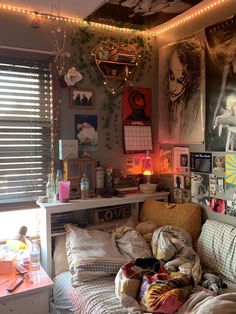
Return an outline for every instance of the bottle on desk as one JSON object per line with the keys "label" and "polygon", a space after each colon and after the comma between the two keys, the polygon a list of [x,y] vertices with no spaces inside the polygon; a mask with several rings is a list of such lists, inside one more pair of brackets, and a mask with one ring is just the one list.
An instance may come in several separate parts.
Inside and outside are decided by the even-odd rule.
{"label": "bottle on desk", "polygon": [[54,179],[52,174],[49,174],[48,179],[46,186],[46,194],[48,201],[48,202],[52,202],[54,199],[55,188]]}
{"label": "bottle on desk", "polygon": [[40,268],[40,248],[39,248],[37,240],[32,240],[32,244],[30,254],[30,267],[32,270],[36,270]]}
{"label": "bottle on desk", "polygon": [[95,170],[96,178],[96,194],[97,196],[101,196],[104,188],[104,171],[102,167],[101,168],[100,163],[98,160],[97,165]]}
{"label": "bottle on desk", "polygon": [[81,193],[81,199],[84,200],[89,198],[89,181],[87,177],[86,173],[83,173],[83,175],[81,179],[80,185]]}
{"label": "bottle on desk", "polygon": [[59,200],[59,193],[58,182],[63,181],[63,170],[61,169],[57,169],[56,173],[55,188],[54,198],[55,200]]}

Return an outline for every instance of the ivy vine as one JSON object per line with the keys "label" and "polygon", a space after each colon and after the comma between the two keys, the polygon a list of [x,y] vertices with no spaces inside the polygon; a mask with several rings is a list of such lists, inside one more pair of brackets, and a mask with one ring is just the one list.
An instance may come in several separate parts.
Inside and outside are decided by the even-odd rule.
{"label": "ivy vine", "polygon": [[[100,32],[88,26],[89,27],[76,27],[71,42],[70,50],[71,58],[69,59],[67,67],[75,66],[81,73],[83,77],[87,77],[92,84],[97,88],[103,88],[105,93],[107,96],[107,101],[105,101],[102,108],[103,112],[103,127],[105,134],[105,145],[108,149],[112,149],[112,142],[119,144],[119,137],[118,135],[119,127],[118,123],[121,110],[121,101],[122,87],[128,84],[132,85],[140,80],[144,74],[148,72],[151,68],[153,47],[152,48],[151,38],[139,36],[135,31],[128,36],[126,35],[115,36],[109,31]],[[96,64],[96,62],[92,52],[96,46],[107,42],[111,42],[117,45],[117,46],[123,44],[132,45],[136,50],[138,54],[138,65],[133,74],[132,81],[112,81],[112,84],[104,79]],[[112,141],[111,133],[114,133],[114,141]]]}

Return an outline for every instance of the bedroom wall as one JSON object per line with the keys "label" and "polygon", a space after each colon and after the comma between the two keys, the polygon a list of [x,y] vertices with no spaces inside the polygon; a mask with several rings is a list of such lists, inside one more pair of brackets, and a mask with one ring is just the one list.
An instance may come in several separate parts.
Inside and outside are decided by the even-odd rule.
{"label": "bedroom wall", "polygon": [[[127,156],[123,153],[122,134],[121,107],[119,111],[118,123],[119,131],[118,130],[119,143],[116,145],[114,138],[114,128],[110,128],[112,139],[112,150],[105,148],[105,130],[101,127],[103,114],[102,108],[107,99],[103,87],[97,89],[85,76],[84,82],[79,85],[81,88],[86,87],[95,91],[95,110],[79,110],[69,108],[69,89],[65,88],[61,90],[61,94],[62,102],[60,107],[61,111],[60,120],[60,138],[64,139],[75,138],[74,115],[77,114],[91,114],[98,115],[99,146],[97,151],[91,152],[91,156],[100,161],[105,168],[110,165],[114,168],[123,168],[125,171]],[[32,19],[31,15],[20,14],[11,12],[4,12],[0,11],[0,47],[5,46],[14,48],[15,47],[25,49],[53,52],[53,46],[51,41],[52,37],[51,31],[57,26],[56,22],[49,20],[43,20],[40,24],[40,28],[31,28]],[[148,73],[146,72],[135,85],[142,87],[149,87],[153,88],[153,103],[156,103],[155,96],[155,85],[152,78],[154,77],[154,66]],[[98,36],[112,36],[116,37],[117,34],[113,31],[106,30],[103,35],[100,31]],[[73,30],[72,24],[68,24],[67,34],[71,34]],[[24,52],[17,52],[16,55],[24,55]],[[128,37],[127,33],[122,35],[124,39]],[[48,57],[48,54],[42,54],[42,57]],[[157,142],[157,138],[155,138],[153,142]],[[116,102],[118,104],[119,97]]]}
{"label": "bedroom wall", "polygon": [[[176,42],[177,40],[182,39],[200,31],[204,32],[203,31],[205,27],[223,21],[228,18],[235,14],[236,14],[236,10],[235,1],[233,0],[232,1],[228,0],[217,8],[202,15],[195,18],[187,23],[177,27],[160,35],[156,40],[157,50],[157,60],[159,55],[159,48],[167,44]],[[219,221],[228,222],[228,223],[236,225],[236,218],[228,215],[223,215],[211,212],[206,206],[203,210],[204,218],[205,219],[207,218]],[[173,191],[173,179],[172,175],[162,175],[159,179],[167,186]],[[205,144],[198,145],[190,145],[190,152],[205,152]],[[156,75],[157,80],[157,87],[159,84],[159,79],[158,74],[161,69],[158,63]],[[161,118],[161,113],[158,113],[158,106],[154,107],[157,115]],[[197,7],[201,8],[201,4]],[[184,17],[184,13],[182,16]]]}

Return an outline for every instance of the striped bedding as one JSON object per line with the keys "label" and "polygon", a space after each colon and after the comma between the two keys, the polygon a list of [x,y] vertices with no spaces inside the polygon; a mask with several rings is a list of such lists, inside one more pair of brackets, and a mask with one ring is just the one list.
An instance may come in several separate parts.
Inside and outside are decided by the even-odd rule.
{"label": "striped bedding", "polygon": [[70,314],[68,313],[78,314],[128,314],[128,310],[121,306],[119,301],[116,297],[114,291],[115,287],[114,282],[115,277],[113,276],[106,277],[89,282],[83,283],[74,289],[71,285],[71,273],[68,271],[58,275],[54,279],[54,305],[57,314]]}

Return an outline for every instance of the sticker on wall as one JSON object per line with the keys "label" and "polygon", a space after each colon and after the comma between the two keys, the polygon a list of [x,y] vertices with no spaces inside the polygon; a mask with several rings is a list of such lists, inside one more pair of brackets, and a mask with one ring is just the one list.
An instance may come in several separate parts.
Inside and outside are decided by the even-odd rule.
{"label": "sticker on wall", "polygon": [[197,144],[204,142],[204,107],[204,71],[205,67],[204,62],[204,48],[200,38],[196,35],[184,40],[164,46],[160,50],[160,78],[159,101],[161,114],[159,121],[159,138],[161,143],[184,144]]}
{"label": "sticker on wall", "polygon": [[234,68],[236,60],[235,49],[235,40],[236,18],[234,15],[233,17],[222,22],[210,26],[205,29],[206,46],[208,51],[206,59],[206,132],[205,149],[208,151],[236,151],[236,147],[234,139],[235,137],[236,115],[235,116],[236,108],[235,99],[236,95],[235,82],[235,73]]}
{"label": "sticker on wall", "polygon": [[225,200],[220,199],[213,197],[211,197],[210,200],[210,206],[209,206],[211,211],[214,212],[220,213],[221,214],[225,214],[226,210],[226,204]]}
{"label": "sticker on wall", "polygon": [[209,206],[209,175],[205,174],[195,173],[193,173],[191,177],[191,192],[192,202],[198,203],[202,205],[206,205]]}
{"label": "sticker on wall", "polygon": [[226,214],[233,216],[235,216],[236,218],[236,202],[231,200],[227,200],[226,205],[227,205],[226,208]]}
{"label": "sticker on wall", "polygon": [[170,145],[160,145],[160,149],[159,153],[160,159],[160,173],[172,173],[172,146]]}
{"label": "sticker on wall", "polygon": [[190,156],[190,170],[194,172],[198,172],[209,173],[211,172],[212,158],[212,154],[210,153],[192,153],[191,151]]}

